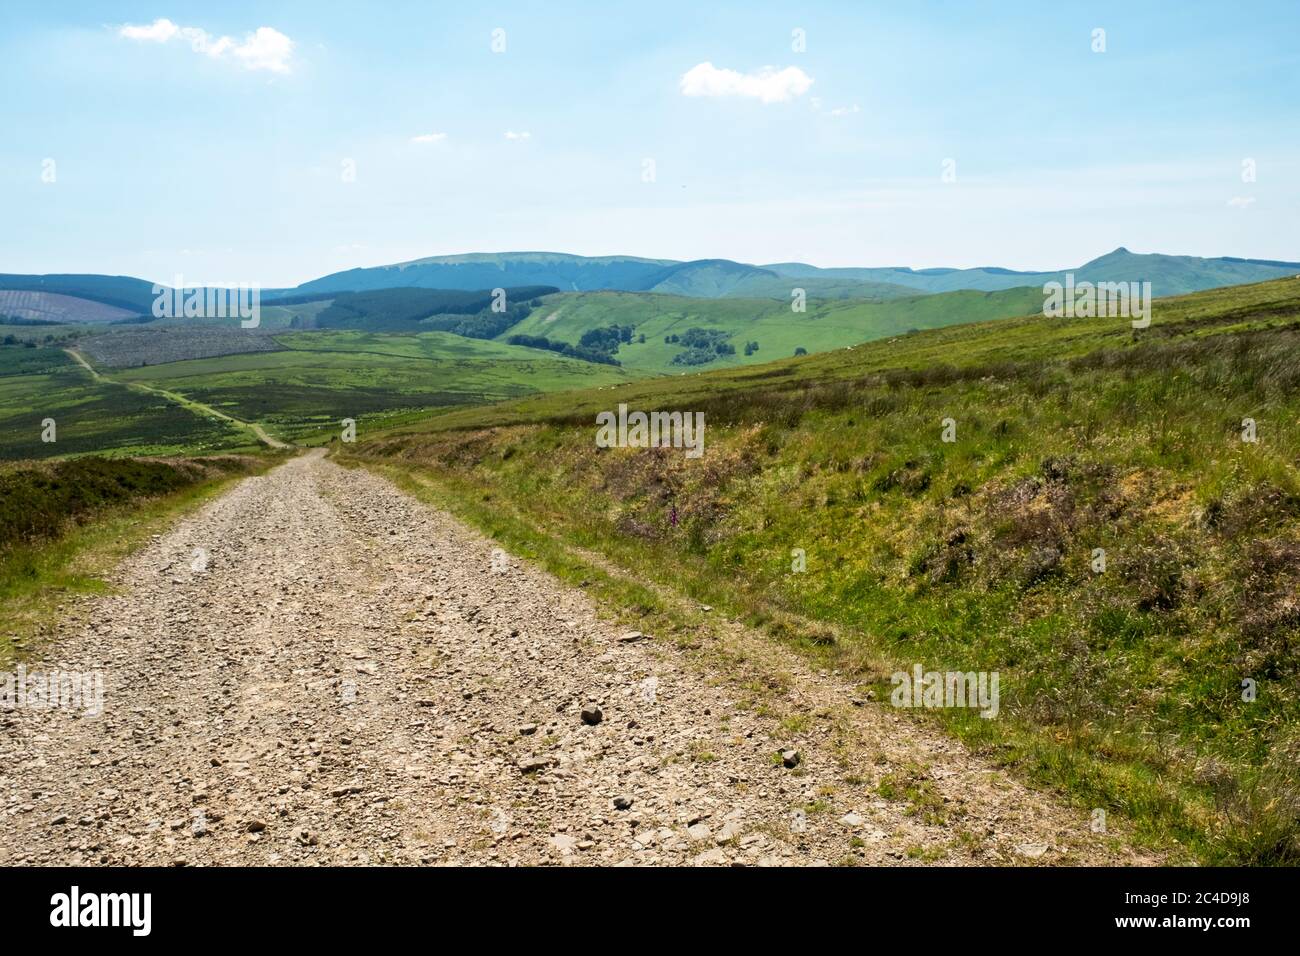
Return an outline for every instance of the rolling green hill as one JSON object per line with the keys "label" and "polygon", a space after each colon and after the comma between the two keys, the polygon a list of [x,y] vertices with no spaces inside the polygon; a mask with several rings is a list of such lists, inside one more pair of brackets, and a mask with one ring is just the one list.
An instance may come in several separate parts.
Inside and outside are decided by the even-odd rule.
{"label": "rolling green hill", "polygon": [[[528,317],[498,337],[501,341],[515,335],[532,335],[577,344],[584,333],[613,325],[633,326],[633,341],[620,347],[614,357],[632,374],[675,374],[702,368],[673,363],[686,349],[664,339],[696,327],[723,332],[736,353],[716,357],[704,369],[756,364],[794,355],[799,347],[812,354],[908,331],[1024,314],[1041,310],[1043,298],[1041,289],[1017,289],[994,293],[962,292],[877,302],[808,301],[806,313],[793,313],[790,304],[757,299],[702,299],[642,293],[603,292],[562,294],[548,297]],[[759,350],[747,357],[743,352],[746,342],[758,342]]]}
{"label": "rolling green hill", "polygon": [[[383,332],[448,331],[474,339],[493,338],[506,344],[521,335],[579,347],[583,334],[614,325],[634,328],[633,341],[621,345],[613,358],[635,375],[668,374],[699,368],[673,363],[685,346],[663,340],[696,327],[721,332],[734,349],[734,354],[716,357],[708,367],[757,363],[779,355],[793,355],[798,347],[813,353],[911,330],[1020,314],[1042,308],[1041,289],[1015,289],[995,293],[963,292],[872,301],[808,299],[806,312],[793,312],[790,303],[765,299],[708,298],[642,293],[604,292],[548,294],[549,287],[507,288],[507,311],[491,311],[492,292],[402,288],[338,294],[327,300],[263,307],[263,329],[307,328]],[[165,321],[145,326],[209,323],[236,326],[238,319]],[[757,341],[759,350],[747,356],[744,345]]]}
{"label": "rolling green hill", "polygon": [[[344,416],[377,427],[459,407],[592,384],[610,385],[636,378],[761,363],[775,354],[833,349],[908,330],[1025,312],[1042,304],[1038,290],[917,297],[886,302],[809,302],[809,312],[795,314],[783,303],[757,299],[706,299],[630,293],[583,293],[521,298],[542,289],[522,289],[508,313],[482,311],[489,294],[449,290],[399,289],[340,294],[329,299],[265,307],[261,329],[241,330],[237,319],[173,320],[121,326],[12,326],[0,356],[0,423],[8,422],[12,434],[0,444],[0,457],[38,457],[133,451],[138,454],[249,448],[249,430],[194,410],[206,407],[245,423],[259,423],[280,440],[303,443],[329,440]],[[686,336],[694,328],[731,345],[732,355],[709,354],[706,366],[673,364],[688,348],[664,338]],[[617,324],[634,332],[605,365],[608,354],[579,346],[585,334]],[[104,378],[94,381],[55,345],[66,345],[68,330],[80,333],[81,351]],[[509,343],[519,333],[575,346],[576,357]],[[39,425],[47,411],[59,421],[59,442],[40,442]],[[52,339],[46,348],[22,348],[24,341]],[[336,326],[294,333],[291,325]],[[432,311],[479,308],[474,314]],[[151,393],[123,386],[149,386]],[[502,328],[495,340],[483,338]]]}
{"label": "rolling green hill", "polygon": [[[718,616],[741,619],[860,680],[864,706],[889,706],[892,671],[912,668],[999,672],[1002,700],[996,720],[959,708],[926,711],[967,745],[1074,800],[1082,828],[1095,808],[1132,822],[1143,841],[1207,863],[1296,864],[1300,856],[1300,477],[1300,280],[1289,279],[1158,300],[1150,328],[1135,330],[1124,319],[1050,319],[1039,315],[936,329],[809,357],[460,410],[373,436],[347,453],[484,528],[504,543],[685,645],[708,645]],[[678,449],[597,448],[595,416],[622,403],[639,410],[702,412],[706,422],[704,456],[693,460]]]}

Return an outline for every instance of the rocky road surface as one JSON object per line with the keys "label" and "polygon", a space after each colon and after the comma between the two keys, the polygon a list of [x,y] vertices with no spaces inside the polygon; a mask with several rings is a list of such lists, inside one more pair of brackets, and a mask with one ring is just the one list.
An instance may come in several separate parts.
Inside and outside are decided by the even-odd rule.
{"label": "rocky road surface", "polygon": [[[713,668],[675,646],[601,621],[587,596],[497,551],[490,541],[363,470],[347,470],[312,452],[240,485],[184,519],[120,566],[115,594],[75,602],[36,669],[103,673],[103,714],[96,717],[66,708],[0,710],[0,864],[346,865],[351,864],[898,864],[1146,862],[1089,829],[1089,814],[1028,790],[924,725],[875,701],[850,701],[854,688],[756,635],[735,631],[748,667]],[[782,723],[743,686],[755,668],[781,668],[787,705],[818,719]]]}

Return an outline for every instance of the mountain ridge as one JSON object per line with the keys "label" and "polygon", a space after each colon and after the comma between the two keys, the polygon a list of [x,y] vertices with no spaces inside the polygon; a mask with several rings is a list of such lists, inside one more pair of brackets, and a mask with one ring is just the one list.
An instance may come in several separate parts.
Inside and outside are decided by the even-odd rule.
{"label": "mountain ridge", "polygon": [[[518,284],[549,284],[568,291],[613,291],[660,292],[710,298],[734,296],[787,299],[792,291],[789,279],[803,280],[807,296],[817,298],[887,298],[958,290],[995,291],[1062,280],[1072,272],[1078,281],[1151,281],[1157,295],[1181,294],[1216,287],[1280,278],[1300,270],[1300,262],[1229,257],[1205,257],[1133,252],[1121,246],[1078,266],[1051,270],[1016,270],[994,265],[964,269],[945,267],[821,267],[796,262],[753,264],[719,258],[680,261],[623,256],[588,257],[552,252],[473,253],[435,257],[335,273],[299,285],[295,292],[349,291],[390,286],[398,283],[430,288],[489,287],[493,279]],[[455,282],[473,281],[473,286],[450,285]]]}
{"label": "mountain ridge", "polygon": [[[1063,280],[1069,272],[1077,281],[1151,281],[1154,296],[1167,296],[1288,277],[1300,273],[1300,262],[1227,256],[1205,257],[1133,252],[1121,246],[1076,267],[1044,271],[1021,271],[993,265],[963,269],[944,267],[819,267],[795,261],[758,265],[720,258],[676,260],[617,255],[592,257],[545,251],[474,253],[427,257],[381,266],[355,268],[325,275],[290,288],[262,289],[263,304],[327,297],[334,293],[401,288],[480,290],[500,287],[551,286],[566,292],[619,291],[679,295],[695,298],[747,298],[788,300],[800,288],[808,299],[861,299],[878,301],[963,290],[994,292]],[[78,273],[0,274],[0,292],[28,292],[67,296],[147,314],[152,303],[154,282],[133,277]],[[41,318],[30,307],[13,311],[20,318]]]}

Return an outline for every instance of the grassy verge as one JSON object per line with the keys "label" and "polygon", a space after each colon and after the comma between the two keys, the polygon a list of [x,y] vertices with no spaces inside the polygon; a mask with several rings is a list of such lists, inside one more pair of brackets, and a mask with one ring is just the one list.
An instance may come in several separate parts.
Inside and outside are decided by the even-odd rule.
{"label": "grassy verge", "polygon": [[[1150,334],[1135,336],[1122,321],[1014,320],[860,347],[851,364],[842,356],[776,365],[742,383],[728,373],[482,410],[477,426],[467,412],[349,450],[351,456],[407,475],[425,494],[571,580],[603,565],[728,613],[849,672],[887,701],[895,668],[999,672],[1002,710],[995,721],[958,708],[927,711],[950,732],[1027,779],[1131,821],[1140,839],[1210,863],[1281,864],[1300,862],[1300,604],[1300,365],[1300,284],[1284,282],[1202,294],[1160,304]],[[593,419],[573,410],[630,400],[638,407],[704,410],[708,424],[706,455],[695,461],[672,449],[595,449]],[[599,595],[640,613],[664,613],[654,588],[621,581]]]}
{"label": "grassy verge", "polygon": [[281,459],[270,456],[223,456],[210,459],[78,459],[58,462],[20,463],[0,469],[0,486],[5,492],[0,524],[4,539],[0,549],[0,669],[38,652],[67,599],[80,594],[103,593],[109,586],[104,577],[124,558],[184,514],[211,500],[240,478],[266,470]]}

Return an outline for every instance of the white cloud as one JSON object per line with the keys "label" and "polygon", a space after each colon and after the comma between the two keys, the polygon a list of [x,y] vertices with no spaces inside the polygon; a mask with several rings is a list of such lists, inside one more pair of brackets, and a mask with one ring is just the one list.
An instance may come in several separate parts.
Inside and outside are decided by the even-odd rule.
{"label": "white cloud", "polygon": [[433,132],[417,135],[411,138],[411,143],[434,143],[443,141],[447,138],[447,134],[443,132]]}
{"label": "white cloud", "polygon": [[779,70],[775,67],[765,66],[751,73],[741,73],[734,70],[717,68],[710,62],[702,62],[683,74],[679,83],[682,95],[714,97],[737,96],[755,98],[766,104],[788,101],[807,92],[813,84],[813,79],[797,67],[788,67]]}
{"label": "white cloud", "polygon": [[507,130],[504,135],[507,140],[517,141],[521,141],[530,139],[531,135],[528,131],[523,131],[519,132]]}
{"label": "white cloud", "polygon": [[1227,205],[1238,208],[1245,208],[1256,201],[1255,197],[1239,197],[1234,197],[1228,201]]}
{"label": "white cloud", "polygon": [[829,115],[833,117],[838,117],[853,114],[860,112],[860,108],[856,103],[850,107],[843,107],[835,108],[829,111]]}
{"label": "white cloud", "polygon": [[290,73],[294,42],[288,36],[270,27],[260,27],[239,42],[228,36],[214,37],[202,28],[180,26],[165,18],[158,18],[151,24],[142,26],[124,25],[118,31],[120,37],[136,41],[165,43],[178,38],[188,41],[194,52],[218,59],[229,56],[249,70],[266,70],[278,73]]}
{"label": "white cloud", "polygon": [[[264,26],[259,28],[240,45],[233,47],[233,55],[249,70],[267,69],[276,72],[286,73],[290,71],[290,61],[294,44],[290,38],[273,28]],[[229,42],[227,37],[222,40]]]}
{"label": "white cloud", "polygon": [[180,28],[167,18],[158,18],[153,24],[146,26],[135,26],[127,25],[120,28],[119,35],[125,38],[136,40],[163,42],[171,39],[179,34]]}

